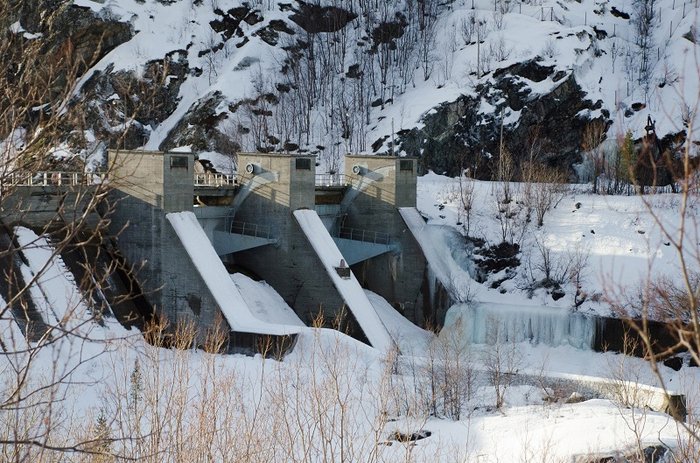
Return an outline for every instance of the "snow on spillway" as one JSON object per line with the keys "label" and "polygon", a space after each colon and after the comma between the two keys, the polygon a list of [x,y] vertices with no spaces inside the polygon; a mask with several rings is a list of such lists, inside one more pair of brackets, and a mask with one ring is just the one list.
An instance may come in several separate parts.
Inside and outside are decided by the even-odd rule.
{"label": "snow on spillway", "polygon": [[469,291],[469,271],[461,266],[455,259],[450,243],[457,232],[449,227],[429,225],[425,222],[417,209],[413,207],[398,208],[401,216],[419,245],[434,276],[449,292],[454,301],[463,301]]}
{"label": "snow on spillway", "polygon": [[395,345],[388,331],[372,305],[360,284],[351,272],[349,279],[342,279],[335,269],[343,258],[342,254],[315,211],[302,209],[293,212],[296,219],[332,281],[346,304],[355,317],[365,335],[373,347],[383,351],[390,351]]}
{"label": "snow on spillway", "polygon": [[427,225],[416,208],[410,207],[399,208],[400,214],[418,243],[422,250],[428,263],[433,270],[440,281],[445,282],[449,280],[449,271],[445,266],[444,262],[437,253],[435,248],[427,235],[425,230]]}
{"label": "snow on spillway", "polygon": [[451,327],[463,332],[466,342],[476,344],[487,344],[528,341],[534,344],[543,344],[551,346],[568,345],[581,349],[591,349],[594,340],[596,323],[595,318],[576,313],[571,313],[567,309],[532,306],[523,306],[503,304],[482,304],[471,306],[464,304],[459,304],[450,308],[446,314],[445,327]]}
{"label": "snow on spillway", "polygon": [[27,228],[19,226],[14,228],[14,233],[28,266],[23,266],[22,270],[26,281],[36,279],[35,283],[30,286],[30,295],[39,309],[45,322],[49,324],[59,323],[65,330],[78,332],[85,336],[89,335],[92,339],[103,339],[117,335],[124,335],[126,332],[116,319],[109,317],[102,318],[102,325],[97,324],[85,298],[57,250],[48,240],[45,236],[39,236],[33,231]]}
{"label": "snow on spillway", "polygon": [[367,296],[379,316],[404,355],[416,354],[420,354],[428,351],[428,347],[435,337],[433,333],[423,329],[411,322],[402,315],[385,299],[381,296],[369,290],[364,290]]}
{"label": "snow on spillway", "polygon": [[13,352],[25,350],[29,347],[7,304],[1,296],[0,298],[0,349],[9,352]]}
{"label": "snow on spillway", "polygon": [[280,323],[302,327],[306,326],[278,293],[270,285],[263,281],[261,282],[256,281],[240,273],[237,273],[230,276],[255,316],[262,321],[270,323]]}
{"label": "snow on spillway", "polygon": [[298,326],[268,323],[256,318],[240,292],[234,283],[199,223],[193,212],[168,213],[166,216],[194,265],[230,326],[232,330],[240,332],[276,335],[288,335],[298,333],[302,328]]}

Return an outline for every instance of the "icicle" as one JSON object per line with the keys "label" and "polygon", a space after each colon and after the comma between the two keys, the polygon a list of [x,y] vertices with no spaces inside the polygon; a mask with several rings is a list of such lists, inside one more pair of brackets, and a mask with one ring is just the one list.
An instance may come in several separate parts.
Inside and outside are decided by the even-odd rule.
{"label": "icicle", "polygon": [[494,304],[485,304],[472,307],[465,304],[459,304],[450,308],[447,314],[445,326],[450,326],[461,316],[465,339],[468,343],[481,344],[493,344],[497,342],[521,342],[528,341],[534,344],[544,344],[552,346],[569,345],[581,349],[592,349],[594,340],[596,323],[595,318],[576,313],[572,313],[565,309],[544,307],[535,307]]}

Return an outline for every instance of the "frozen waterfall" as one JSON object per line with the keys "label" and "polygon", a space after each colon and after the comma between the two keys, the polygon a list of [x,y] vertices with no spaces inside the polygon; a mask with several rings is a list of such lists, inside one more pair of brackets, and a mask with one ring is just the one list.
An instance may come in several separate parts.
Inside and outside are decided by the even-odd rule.
{"label": "frozen waterfall", "polygon": [[500,304],[480,304],[476,305],[456,304],[448,310],[445,321],[445,327],[463,332],[466,342],[476,344],[490,344],[508,342],[521,342],[528,341],[534,344],[543,344],[552,346],[569,345],[581,349],[592,349],[595,336],[596,326],[595,318],[572,312],[566,309],[541,306],[527,306]]}

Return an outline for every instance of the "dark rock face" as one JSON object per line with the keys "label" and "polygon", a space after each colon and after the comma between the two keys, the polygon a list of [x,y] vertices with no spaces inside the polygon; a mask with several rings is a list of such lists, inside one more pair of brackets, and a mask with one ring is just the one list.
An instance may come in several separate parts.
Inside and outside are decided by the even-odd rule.
{"label": "dark rock face", "polygon": [[281,32],[290,35],[294,35],[294,31],[282,20],[271,20],[268,25],[256,31],[253,35],[258,36],[269,45],[274,46],[278,44]]}
{"label": "dark rock face", "polygon": [[227,154],[233,154],[240,148],[233,145],[228,136],[218,131],[216,127],[221,120],[227,116],[216,111],[223,98],[220,93],[216,92],[202,98],[190,108],[186,114],[167,136],[165,141],[160,145],[159,149],[165,151],[178,146],[190,145],[194,151],[207,151],[212,150]]}
{"label": "dark rock face", "polygon": [[[495,71],[493,84],[476,86],[476,95],[463,96],[453,102],[444,104],[424,118],[424,127],[399,136],[400,147],[410,155],[420,156],[423,170],[431,169],[439,173],[458,174],[461,168],[470,168],[480,177],[488,177],[491,169],[490,160],[499,153],[501,115],[506,119],[513,112],[520,111],[520,116],[515,123],[503,123],[503,141],[517,163],[526,157],[534,136],[541,148],[541,159],[553,166],[568,167],[579,161],[583,130],[590,119],[580,115],[600,107],[601,103],[588,100],[573,76],[555,72],[553,67],[540,65],[536,59]],[[551,79],[552,92],[542,94],[533,94],[529,84],[533,82],[542,82]],[[494,110],[479,112],[483,103],[491,105]]]}
{"label": "dark rock face", "polygon": [[[133,32],[128,24],[101,17],[96,17],[90,9],[77,7],[68,2],[44,0],[11,1],[11,11],[3,11],[1,23],[18,21],[27,32],[41,34],[40,38],[30,39],[41,46],[27,55],[24,50],[28,42],[22,35],[6,35],[2,40],[8,40],[9,47],[5,49],[0,57],[3,63],[13,63],[14,67],[8,66],[7,82],[11,85],[17,85],[16,90],[19,95],[27,94],[27,100],[16,102],[30,107],[38,103],[31,99],[32,93],[23,87],[41,81],[49,93],[41,99],[58,103],[65,97],[75,79],[81,76],[95,63],[116,47],[132,38]],[[29,127],[38,121],[26,120],[19,123]]]}
{"label": "dark rock face", "polygon": [[554,66],[545,66],[541,65],[535,60],[530,60],[507,67],[496,70],[493,74],[494,78],[499,78],[508,74],[525,78],[534,82],[540,82],[546,80],[554,71]]}
{"label": "dark rock face", "polygon": [[383,22],[379,24],[372,30],[373,50],[377,50],[381,44],[387,44],[390,49],[396,49],[397,46],[395,41],[403,36],[407,23],[406,17],[401,13],[396,13],[396,19],[393,21]]}
{"label": "dark rock face", "polygon": [[[81,105],[84,105],[87,125],[93,130],[97,136],[107,141],[110,147],[132,149],[141,146],[148,140],[149,134],[148,126],[155,126],[165,120],[177,107],[180,86],[190,71],[184,50],[176,50],[169,53],[162,59],[148,62],[141,78],[132,72],[120,71],[114,72],[111,66],[103,72],[96,72],[84,85]],[[125,131],[121,126],[131,119],[135,120]]]}
{"label": "dark rock face", "polygon": [[225,12],[218,8],[213,11],[220,17],[210,22],[211,28],[216,32],[220,33],[225,41],[234,36],[243,37],[244,33],[240,26],[241,22],[245,21],[249,24],[254,24],[258,22],[259,16],[258,12],[246,6],[242,6],[237,8],[233,8]]}
{"label": "dark rock face", "polygon": [[333,6],[321,6],[307,3],[302,1],[298,1],[299,7],[295,9],[295,13],[290,16],[290,19],[305,31],[312,34],[327,32],[336,32],[344,28],[347,24],[355,19],[357,15],[345,9]]}

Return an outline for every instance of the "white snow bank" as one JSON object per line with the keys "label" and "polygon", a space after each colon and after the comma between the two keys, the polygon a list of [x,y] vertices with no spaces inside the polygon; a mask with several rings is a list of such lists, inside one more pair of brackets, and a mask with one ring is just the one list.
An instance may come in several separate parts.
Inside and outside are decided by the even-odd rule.
{"label": "white snow bank", "polygon": [[389,351],[394,347],[394,343],[385,326],[367,297],[367,296],[352,272],[349,279],[344,279],[339,276],[335,269],[343,258],[342,254],[338,248],[315,211],[311,210],[295,210],[293,214],[323,265],[327,273],[350,310],[354,315],[367,338],[373,347],[383,351]]}
{"label": "white snow bank", "polygon": [[469,270],[464,268],[466,262],[461,265],[452,253],[458,250],[454,237],[459,234],[456,230],[438,225],[427,225],[416,208],[410,207],[398,208],[402,217],[421,248],[431,271],[448,291],[453,300],[460,301],[466,300],[471,290],[471,280]]}
{"label": "white snow bank", "polygon": [[360,363],[365,367],[376,365],[384,359],[381,352],[337,330],[322,328],[310,328],[299,333],[293,351],[286,356],[284,362],[286,363],[302,365],[306,368],[310,365],[317,364],[334,364],[340,359]]}
{"label": "white snow bank", "polygon": [[194,265],[210,291],[232,330],[241,332],[276,335],[288,335],[297,333],[302,329],[298,326],[269,323],[258,319],[254,315],[230,276],[193,213],[187,212],[170,213],[166,216]]}
{"label": "white snow bank", "polygon": [[366,295],[384,324],[404,355],[416,354],[417,355],[426,352],[431,341],[435,338],[434,334],[417,326],[403,316],[385,299],[381,296],[371,291],[365,289]]}
{"label": "white snow bank", "polygon": [[278,323],[303,327],[306,326],[297,315],[274,289],[264,281],[258,282],[240,273],[237,273],[230,276],[232,280],[242,295],[255,317],[262,321],[269,323]]}

